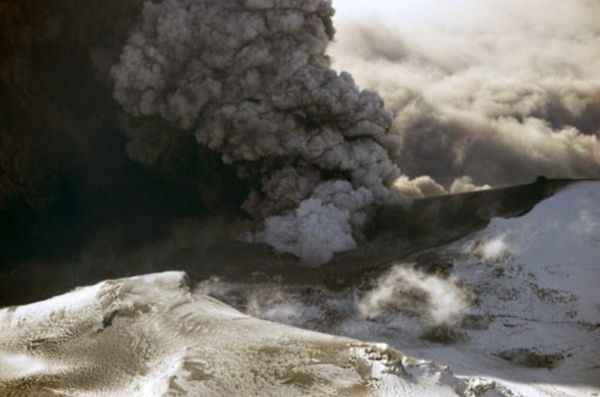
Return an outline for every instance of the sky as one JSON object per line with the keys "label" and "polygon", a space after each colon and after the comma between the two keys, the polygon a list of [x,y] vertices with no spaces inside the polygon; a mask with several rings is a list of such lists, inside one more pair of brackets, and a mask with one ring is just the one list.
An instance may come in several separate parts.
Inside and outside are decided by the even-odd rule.
{"label": "sky", "polygon": [[416,23],[425,21],[442,13],[446,15],[450,12],[460,12],[469,7],[469,0],[401,0],[383,1],[361,0],[333,0],[334,7],[337,11],[335,19],[340,20],[351,18],[371,16],[381,17],[389,22]]}

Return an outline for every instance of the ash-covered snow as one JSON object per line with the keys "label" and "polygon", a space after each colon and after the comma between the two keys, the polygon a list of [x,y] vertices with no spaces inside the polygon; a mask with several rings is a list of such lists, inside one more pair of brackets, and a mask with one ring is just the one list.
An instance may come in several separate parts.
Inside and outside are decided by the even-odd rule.
{"label": "ash-covered snow", "polygon": [[250,317],[209,297],[191,293],[183,273],[172,272],[104,282],[44,302],[0,310],[0,396],[164,396],[168,395],[219,396],[472,396],[469,383],[454,376],[445,368],[426,361],[410,358],[382,344],[370,343],[303,330]]}

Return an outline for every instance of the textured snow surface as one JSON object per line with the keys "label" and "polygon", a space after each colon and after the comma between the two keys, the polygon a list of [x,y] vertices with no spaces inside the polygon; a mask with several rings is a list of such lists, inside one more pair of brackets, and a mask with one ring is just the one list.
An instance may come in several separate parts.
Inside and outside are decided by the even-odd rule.
{"label": "textured snow surface", "polygon": [[[531,212],[519,218],[493,220],[485,230],[451,245],[442,251],[442,255],[452,259],[454,264],[453,274],[476,289],[479,302],[472,309],[472,315],[490,324],[486,329],[470,330],[468,345],[453,349],[431,350],[425,357],[439,359],[446,354],[449,358],[440,360],[450,364],[455,371],[469,375],[477,371],[486,371],[526,396],[600,396],[600,288],[600,182],[583,182],[571,186],[536,206]],[[473,358],[465,349],[485,353],[489,356],[509,358],[518,363],[526,350],[562,358],[549,368],[528,368],[516,366],[496,366],[486,358]]]}
{"label": "textured snow surface", "polygon": [[[510,219],[494,219],[485,231],[469,238],[466,242],[453,245],[449,251],[465,253],[459,259],[458,271],[474,283],[494,283],[495,288],[486,290],[496,306],[493,310],[500,310],[503,305],[498,289],[503,289],[507,298],[514,296],[520,299],[504,299],[512,314],[547,321],[575,321],[600,324],[600,294],[597,286],[600,281],[600,182],[587,182],[571,186],[554,197],[541,203],[530,213],[520,218]],[[506,273],[492,281],[488,281],[490,267],[497,273]]]}
{"label": "textured snow surface", "polygon": [[472,396],[473,386],[453,376],[447,369],[428,362],[412,359],[381,344],[369,343],[307,331],[250,317],[209,297],[191,294],[184,273],[171,272],[104,282],[47,301],[0,311],[0,396],[154,396],[173,395],[218,396]]}

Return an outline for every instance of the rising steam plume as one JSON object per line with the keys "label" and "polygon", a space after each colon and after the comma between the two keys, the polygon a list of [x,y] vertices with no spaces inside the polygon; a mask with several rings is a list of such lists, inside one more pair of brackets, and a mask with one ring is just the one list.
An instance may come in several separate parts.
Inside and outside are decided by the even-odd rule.
{"label": "rising steam plume", "polygon": [[[359,89],[349,74],[332,71],[325,51],[334,34],[331,17],[335,13],[329,0],[301,0],[167,0],[145,3],[140,21],[131,34],[117,64],[112,70],[115,97],[131,117],[159,117],[174,127],[194,135],[198,144],[220,153],[224,162],[233,166],[240,177],[249,181],[251,191],[242,207],[257,219],[265,219],[265,229],[256,236],[281,251],[293,253],[308,263],[320,264],[329,260],[335,252],[353,248],[370,208],[376,205],[405,201],[402,195],[392,193],[389,187],[401,174],[390,158],[397,144],[387,133],[393,117],[377,94]],[[152,161],[163,148],[131,131],[130,152],[140,161]]]}

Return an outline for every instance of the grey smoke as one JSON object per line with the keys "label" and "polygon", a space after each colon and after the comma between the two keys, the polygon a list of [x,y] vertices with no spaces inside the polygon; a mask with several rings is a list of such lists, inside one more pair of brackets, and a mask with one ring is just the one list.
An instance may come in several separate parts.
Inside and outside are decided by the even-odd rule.
{"label": "grey smoke", "polygon": [[[133,29],[118,63],[112,70],[115,98],[132,118],[158,117],[182,133],[194,133],[197,143],[220,153],[224,161],[235,168],[239,176],[249,181],[252,190],[243,208],[258,219],[265,219],[265,229],[256,236],[281,251],[295,254],[308,263],[321,264],[330,259],[335,252],[354,248],[370,208],[375,205],[406,202],[406,197],[389,189],[401,173],[391,158],[399,147],[396,139],[387,134],[393,117],[378,95],[370,91],[361,91],[347,72],[338,73],[332,69],[325,51],[334,34],[331,18],[334,12],[330,0],[166,0],[145,3],[139,23]],[[134,131],[127,150],[141,161],[148,162],[160,157],[161,143],[170,140]],[[165,134],[176,133],[165,128]]]}
{"label": "grey smoke", "polygon": [[551,1],[448,0],[437,16],[424,20],[421,25],[396,25],[365,17],[340,22],[336,43],[329,50],[336,67],[351,71],[361,85],[377,91],[394,112],[393,133],[401,139],[401,150],[395,160],[410,178],[426,175],[447,188],[456,178],[471,177],[471,184],[496,186],[530,181],[539,175],[576,178],[600,176],[600,2],[587,0]]}

